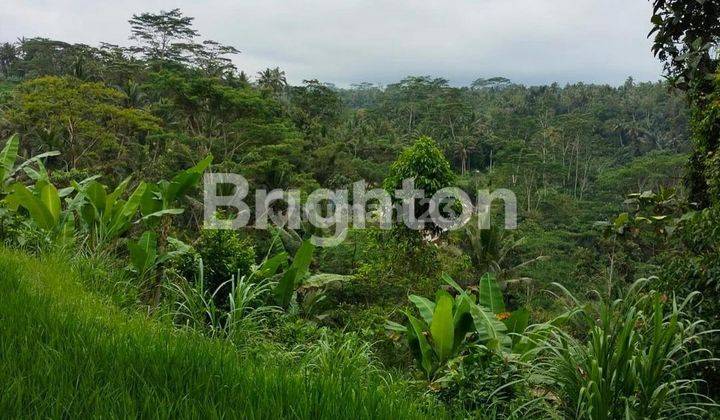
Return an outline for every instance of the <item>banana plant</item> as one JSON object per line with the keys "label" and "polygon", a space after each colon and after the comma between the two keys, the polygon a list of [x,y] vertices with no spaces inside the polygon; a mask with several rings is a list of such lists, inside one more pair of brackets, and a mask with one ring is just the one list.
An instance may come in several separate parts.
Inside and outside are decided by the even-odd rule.
{"label": "banana plant", "polygon": [[[457,356],[470,341],[480,344],[495,352],[510,353],[513,343],[519,340],[520,334],[526,329],[529,319],[529,312],[523,308],[507,314],[499,284],[492,274],[483,275],[479,284],[477,296],[459,286],[452,278],[444,274],[443,279],[455,293],[454,299],[447,291],[439,290],[435,302],[421,296],[410,295],[409,299],[417,308],[420,319],[405,311],[409,325],[405,326],[388,320],[385,326],[390,330],[405,333],[411,350],[418,364],[430,380],[450,358]],[[448,312],[451,316],[452,322],[448,322]]]}
{"label": "banana plant", "polygon": [[[297,296],[298,303],[302,305],[307,312],[313,312],[310,307],[324,299],[323,289],[335,285],[339,285],[351,281],[352,276],[329,273],[320,273],[310,274],[309,269],[315,248],[310,241],[302,239],[295,231],[277,228],[273,230],[273,246],[277,240],[283,243],[283,247],[287,250],[267,259],[259,269],[258,274],[264,278],[272,278],[274,283],[273,294],[277,305],[284,309],[288,309],[292,301],[293,295]],[[289,266],[284,271],[280,270],[288,264],[288,254],[294,252],[294,256]]]}
{"label": "banana plant", "polygon": [[[13,134],[7,141],[0,152],[0,194],[7,190],[12,185],[16,178],[17,173],[24,170],[28,175],[40,173],[29,166],[35,163],[40,167],[40,172],[45,172],[42,163],[42,159],[49,157],[56,156],[61,153],[56,151],[42,153],[27,160],[16,166],[17,160],[19,156],[20,146],[20,138],[17,134]],[[41,177],[34,178],[37,182]],[[47,181],[47,176],[43,178]]]}
{"label": "banana plant", "polygon": [[40,154],[31,158],[16,166],[16,163],[19,156],[19,136],[16,134],[10,137],[0,152],[0,193],[7,189],[14,181],[17,173],[22,170],[30,170],[29,165],[36,163],[41,164],[41,160],[45,158],[59,155],[59,151],[52,151]]}
{"label": "banana plant", "polygon": [[302,242],[289,267],[281,274],[277,285],[273,291],[274,295],[279,306],[285,309],[289,307],[293,294],[302,284],[303,279],[307,276],[314,251],[314,247],[310,241],[306,240]]}
{"label": "banana plant", "polygon": [[129,196],[126,201],[122,198],[130,182],[130,176],[115,188],[111,193],[107,192],[108,187],[95,180],[91,180],[83,185],[73,182],[73,187],[79,192],[76,196],[77,209],[81,219],[97,245],[104,245],[124,234],[131,226],[138,212],[142,198],[147,188],[147,184],[141,182]]}
{"label": "banana plant", "polygon": [[5,197],[4,202],[11,211],[17,211],[21,208],[25,209],[34,223],[38,227],[52,239],[64,243],[70,241],[74,238],[74,218],[72,212],[62,209],[61,194],[51,182],[42,180],[35,184],[32,190],[20,183],[12,184],[10,196]]}
{"label": "banana plant", "polygon": [[[196,165],[177,174],[170,181],[164,180],[146,185],[140,199],[139,207],[143,217],[135,223],[143,222],[152,227],[158,227],[158,233],[156,240],[158,252],[164,254],[170,241],[171,216],[182,214],[184,209],[178,207],[179,201],[188,191],[192,187],[199,182],[205,171],[210,165],[212,161],[212,156],[208,156]],[[157,288],[156,302],[159,298],[160,288]],[[163,265],[159,262],[158,266]]]}
{"label": "banana plant", "polygon": [[[277,305],[284,309],[288,309],[295,293],[305,295],[311,292],[316,292],[330,284],[346,282],[352,277],[326,273],[321,273],[310,275],[309,269],[315,248],[309,240],[298,239],[300,244],[292,249],[296,251],[289,266],[283,271],[279,270],[288,264],[288,252],[282,252],[266,260],[258,273],[263,277],[277,279],[273,292]],[[283,240],[279,235],[274,238]],[[298,237],[294,231],[289,232]]]}
{"label": "banana plant", "polygon": [[494,273],[485,273],[481,278],[477,287],[478,295],[478,302],[481,307],[485,308],[505,325],[505,332],[510,338],[510,342],[504,337],[493,337],[499,339],[504,349],[511,347],[513,352],[515,352],[515,345],[518,343],[520,336],[528,326],[530,313],[526,308],[520,308],[512,312],[507,312],[500,285]]}
{"label": "banana plant", "polygon": [[490,310],[490,311],[495,314],[505,313],[505,307],[503,295],[499,284],[494,274],[488,272],[483,275],[480,280],[478,286],[478,300],[479,304]]}
{"label": "banana plant", "polygon": [[177,174],[170,181],[164,180],[152,184],[148,184],[144,192],[140,205],[141,212],[143,216],[143,221],[153,222],[160,219],[168,215],[175,215],[183,213],[183,209],[177,207],[179,201],[188,191],[192,187],[198,183],[206,170],[212,162],[213,156],[208,156],[196,165]]}
{"label": "banana plant", "polygon": [[410,295],[409,299],[414,303],[418,310],[420,319],[405,311],[409,326],[405,326],[389,321],[385,324],[389,329],[400,332],[405,333],[411,351],[419,366],[426,375],[428,379],[432,379],[440,367],[444,366],[447,361],[458,354],[466,343],[466,335],[473,330],[473,317],[470,312],[475,303],[470,295],[460,294],[454,298],[446,291],[441,289],[437,293],[435,302],[417,295]]}
{"label": "banana plant", "polygon": [[508,334],[508,327],[502,320],[508,315],[505,311],[505,306],[500,288],[493,274],[486,273],[481,279],[478,289],[478,296],[476,304],[474,296],[469,293],[458,285],[452,278],[445,274],[442,275],[444,281],[454,289],[458,296],[468,296],[473,303],[471,306],[470,311],[473,318],[475,330],[479,344],[485,345],[488,349],[499,352],[506,350],[511,346],[511,340]]}
{"label": "banana plant", "polygon": [[14,171],[14,166],[18,155],[19,147],[19,139],[17,134],[10,137],[3,148],[0,152],[0,190],[4,186]]}
{"label": "banana plant", "polygon": [[152,231],[145,231],[137,241],[129,241],[127,245],[130,257],[131,268],[137,275],[141,283],[153,277],[157,267],[166,262],[190,251],[190,246],[177,239],[171,238],[167,238],[173,249],[167,252],[161,252],[158,247],[158,238],[156,233]]}

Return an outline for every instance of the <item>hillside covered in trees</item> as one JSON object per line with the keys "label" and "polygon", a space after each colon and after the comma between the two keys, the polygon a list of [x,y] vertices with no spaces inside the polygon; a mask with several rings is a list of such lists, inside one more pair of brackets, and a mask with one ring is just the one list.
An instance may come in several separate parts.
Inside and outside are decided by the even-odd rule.
{"label": "hillside covered in trees", "polygon": [[[236,66],[239,49],[204,38],[180,10],[135,14],[129,19],[128,46],[75,44],[44,38],[21,38],[0,47],[0,317],[0,415],[46,417],[111,416],[115,417],[362,418],[663,418],[719,415],[714,402],[720,382],[714,357],[720,349],[718,335],[720,155],[720,80],[717,76],[720,3],[656,0],[652,23],[655,55],[666,63],[666,80],[652,83],[628,80],[620,86],[585,84],[526,86],[501,77],[481,77],[464,87],[439,77],[414,75],[385,86],[363,83],[343,88],[314,79],[293,86],[277,66],[251,75]],[[357,181],[391,192],[401,187],[402,178],[414,178],[432,194],[443,187],[458,187],[475,201],[480,190],[508,189],[517,197],[517,229],[503,229],[503,205],[493,206],[484,229],[475,215],[462,229],[413,231],[400,224],[388,229],[350,224],[343,242],[333,247],[315,246],[308,238],[328,231],[303,221],[301,228],[213,230],[204,225],[203,174],[236,172],[249,180],[247,203],[255,205],[254,189],[297,189],[304,200],[316,189],[350,190]]]}

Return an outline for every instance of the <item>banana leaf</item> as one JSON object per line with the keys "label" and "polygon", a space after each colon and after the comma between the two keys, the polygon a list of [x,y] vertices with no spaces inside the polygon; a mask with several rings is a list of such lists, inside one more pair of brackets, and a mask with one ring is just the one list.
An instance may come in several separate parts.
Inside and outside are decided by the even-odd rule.
{"label": "banana leaf", "polygon": [[506,310],[501,289],[494,275],[490,273],[485,273],[480,280],[478,289],[479,293],[478,303],[488,309],[494,314],[504,313]]}
{"label": "banana leaf", "polygon": [[433,346],[439,362],[443,363],[452,356],[455,345],[455,327],[453,317],[453,308],[454,300],[446,291],[440,290],[437,295],[435,308],[430,326],[430,330]]}
{"label": "banana leaf", "polygon": [[0,152],[0,187],[11,174],[17,158],[19,149],[19,137],[16,133],[8,139],[6,144]]}
{"label": "banana leaf", "polygon": [[471,312],[474,322],[475,328],[479,337],[479,341],[491,350],[500,351],[503,346],[510,346],[511,341],[506,334],[508,328],[491,312],[480,305],[472,305]]}
{"label": "banana leaf", "polygon": [[435,365],[433,351],[424,333],[428,329],[426,324],[422,321],[414,317],[408,313],[405,313],[409,321],[410,325],[406,333],[411,352],[422,369],[426,374],[428,378],[431,377],[435,370]]}
{"label": "banana leaf", "polygon": [[435,310],[436,304],[428,299],[421,296],[415,295],[410,295],[408,298],[417,308],[420,314],[423,319],[427,324],[431,324],[433,319],[433,314]]}

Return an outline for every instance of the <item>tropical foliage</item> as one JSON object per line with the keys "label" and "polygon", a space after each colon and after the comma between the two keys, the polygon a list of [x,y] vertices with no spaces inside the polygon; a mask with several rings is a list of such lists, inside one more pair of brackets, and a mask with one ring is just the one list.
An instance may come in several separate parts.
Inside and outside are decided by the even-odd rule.
{"label": "tropical foliage", "polygon": [[[129,20],[132,46],[74,44],[42,38],[24,38],[0,46],[0,292],[0,412],[10,417],[86,417],[95,415],[152,417],[395,418],[658,418],[717,417],[719,329],[720,156],[717,152],[720,129],[717,4],[711,1],[653,1],[653,52],[666,63],[667,82],[626,82],[618,87],[584,83],[527,87],[502,77],[481,77],[464,87],[439,77],[411,76],[383,87],[363,82],[345,89],[314,79],[297,84],[278,66],[250,76],[235,66],[236,48],[202,37],[181,10],[134,14]],[[502,228],[504,206],[495,203],[458,231],[428,222],[419,233],[402,224],[382,229],[379,212],[370,208],[367,226],[348,225],[345,241],[333,248],[314,247],[311,236],[328,233],[303,222],[299,228],[204,230],[200,182],[208,171],[241,173],[254,189],[297,189],[302,199],[318,187],[350,190],[361,179],[370,188],[394,192],[409,178],[429,196],[448,186],[462,189],[477,211],[483,190],[512,189],[517,200],[518,230]],[[419,203],[413,216],[427,222],[428,203]],[[244,199],[251,208],[263,195],[248,194]],[[284,213],[286,203],[274,202],[272,212]],[[461,210],[458,203],[448,203],[445,213]],[[221,208],[218,216],[232,216],[232,209]],[[234,193],[224,184],[218,193]]]}

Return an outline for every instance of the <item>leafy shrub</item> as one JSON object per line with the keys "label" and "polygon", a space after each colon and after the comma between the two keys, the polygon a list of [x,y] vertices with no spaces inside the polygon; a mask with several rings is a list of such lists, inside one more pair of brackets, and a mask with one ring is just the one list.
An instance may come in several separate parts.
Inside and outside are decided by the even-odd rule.
{"label": "leafy shrub", "polygon": [[198,241],[193,246],[194,250],[183,257],[179,265],[179,271],[186,279],[196,279],[199,260],[203,260],[205,272],[205,290],[213,293],[223,284],[235,276],[239,278],[250,273],[251,268],[255,261],[255,252],[253,247],[247,240],[241,239],[237,232],[228,230],[203,230]]}
{"label": "leafy shrub", "polygon": [[517,364],[510,363],[503,355],[493,352],[482,346],[475,345],[470,348],[466,355],[451,360],[444,375],[435,382],[439,385],[435,393],[438,398],[453,409],[457,414],[466,413],[466,417],[485,418],[506,418],[517,410],[516,414],[523,413],[527,415],[532,408],[542,408],[541,403],[520,408],[524,404],[529,402],[533,399],[529,389],[523,378],[523,373]]}
{"label": "leafy shrub", "polygon": [[17,213],[8,212],[5,208],[0,207],[0,241],[5,245],[9,247],[16,247],[32,253],[38,253],[44,250],[50,249],[52,244],[47,235],[41,230],[31,224],[22,216]]}
{"label": "leafy shrub", "polygon": [[380,302],[388,300],[397,301],[403,300],[408,292],[416,293],[425,295],[434,293],[438,285],[439,270],[438,249],[434,244],[426,242],[417,232],[403,229],[394,229],[390,231],[376,230],[368,230],[367,241],[363,251],[362,260],[367,262],[359,266],[356,276],[355,289],[349,291],[357,301],[372,302]]}

